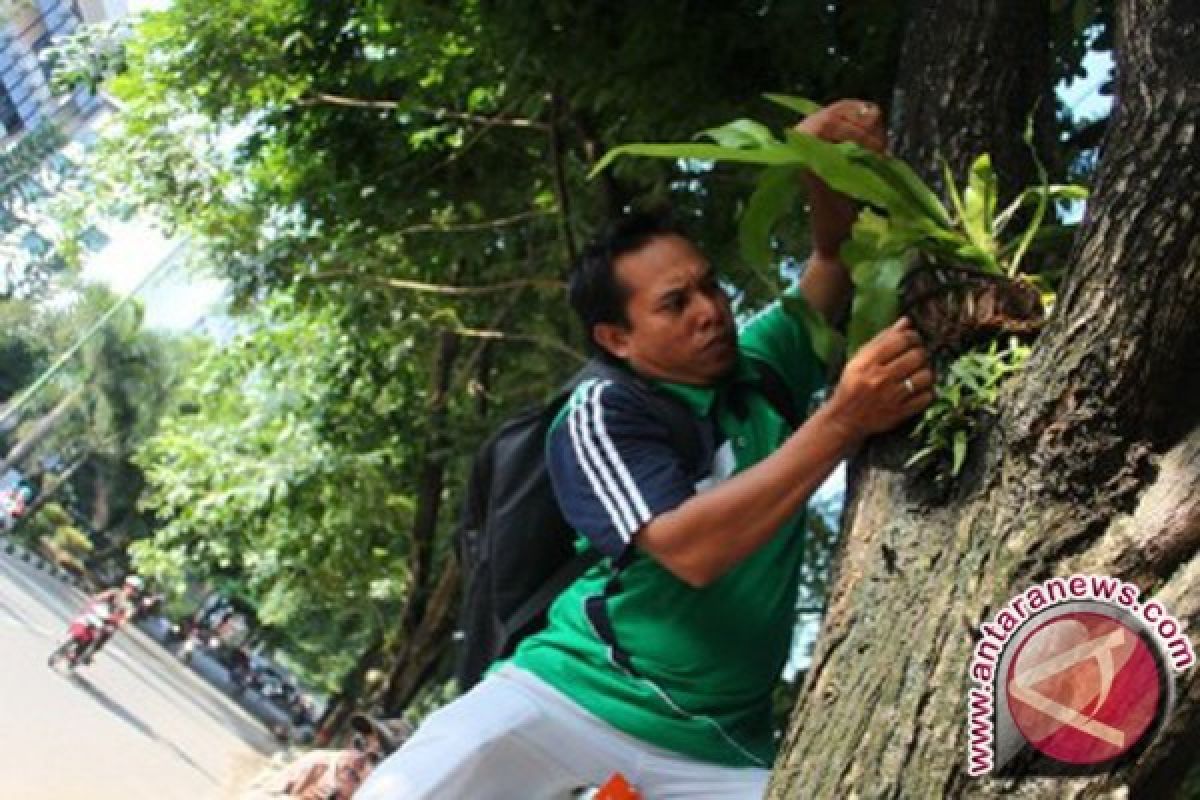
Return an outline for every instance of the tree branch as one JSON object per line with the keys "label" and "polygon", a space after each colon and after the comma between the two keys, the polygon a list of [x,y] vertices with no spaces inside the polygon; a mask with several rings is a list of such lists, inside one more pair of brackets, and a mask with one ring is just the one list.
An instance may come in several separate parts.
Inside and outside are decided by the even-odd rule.
{"label": "tree branch", "polygon": [[404,235],[418,233],[451,233],[497,229],[521,223],[531,219],[556,213],[555,210],[534,209],[509,216],[495,219],[471,223],[445,224],[425,223],[416,225],[390,232],[389,235]]}
{"label": "tree branch", "polygon": [[462,327],[453,329],[454,333],[468,337],[497,340],[525,342],[552,349],[564,354],[580,363],[586,362],[586,357],[570,347],[556,340],[529,334],[518,334],[495,330],[475,329]]}
{"label": "tree branch", "polygon": [[330,279],[342,277],[354,277],[361,281],[373,283],[390,288],[456,296],[470,296],[509,292],[518,289],[533,287],[556,289],[565,289],[565,284],[562,280],[548,279],[525,279],[508,281],[484,286],[454,286],[428,283],[408,280],[384,278],[370,275],[362,275],[351,270],[337,270],[318,273],[308,277],[315,279]]}
{"label": "tree branch", "polygon": [[550,146],[554,183],[557,197],[560,226],[568,264],[573,264],[577,256],[576,244],[570,226],[570,207],[563,160],[563,148],[560,129],[560,119],[563,107],[563,102],[560,94],[554,92],[551,96],[551,123],[549,127]]}
{"label": "tree branch", "polygon": [[323,105],[374,110],[400,110],[432,116],[437,120],[448,119],[482,125],[547,131],[550,126],[540,121],[525,118],[497,116],[493,117],[442,108],[405,107],[399,101],[355,98],[323,92],[316,92],[299,100],[299,105],[308,107]]}
{"label": "tree branch", "polygon": [[[485,350],[492,343],[485,337],[473,350],[464,363],[460,371],[460,380],[455,383],[460,386],[464,385],[470,380],[471,376],[476,370]],[[508,314],[515,308],[522,294],[519,289],[512,292],[506,300],[495,313],[488,328],[493,330],[503,323]]]}

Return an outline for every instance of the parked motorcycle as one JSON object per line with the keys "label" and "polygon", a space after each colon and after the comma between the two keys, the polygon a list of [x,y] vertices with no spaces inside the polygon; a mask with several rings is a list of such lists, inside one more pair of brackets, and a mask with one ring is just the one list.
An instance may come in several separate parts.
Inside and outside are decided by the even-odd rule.
{"label": "parked motorcycle", "polygon": [[53,668],[58,661],[65,661],[69,670],[75,669],[78,665],[90,663],[91,657],[116,630],[116,621],[113,609],[105,602],[90,607],[69,623],[66,639],[48,656],[47,665]]}

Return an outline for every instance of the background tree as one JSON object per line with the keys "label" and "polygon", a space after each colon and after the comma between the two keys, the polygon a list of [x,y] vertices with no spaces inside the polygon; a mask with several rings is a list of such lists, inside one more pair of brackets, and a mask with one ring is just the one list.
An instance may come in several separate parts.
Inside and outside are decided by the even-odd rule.
{"label": "background tree", "polygon": [[135,448],[153,432],[173,384],[173,358],[179,352],[164,338],[141,329],[141,313],[136,306],[126,307],[84,341],[76,356],[63,362],[46,382],[36,383],[52,365],[50,356],[68,353],[84,331],[120,301],[111,291],[97,286],[71,287],[70,282],[60,281],[55,291],[56,303],[7,302],[0,307],[26,323],[8,329],[14,347],[38,357],[20,377],[21,408],[11,407],[7,416],[12,427],[0,472],[16,467],[41,489],[24,518],[34,518],[45,503],[54,500],[74,514],[99,546],[92,559],[103,562],[116,557],[118,569],[125,565],[125,547],[131,539],[146,535],[145,521],[135,505],[142,485],[141,472],[130,462]]}

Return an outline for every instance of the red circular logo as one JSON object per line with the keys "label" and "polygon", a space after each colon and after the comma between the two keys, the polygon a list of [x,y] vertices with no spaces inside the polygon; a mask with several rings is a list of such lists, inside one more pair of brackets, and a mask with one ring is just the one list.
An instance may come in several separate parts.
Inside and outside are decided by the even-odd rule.
{"label": "red circular logo", "polygon": [[1059,761],[1079,765],[1099,764],[1124,754],[1140,742],[1156,718],[1162,698],[1159,664],[1141,636],[1117,620],[1102,613],[1073,612],[1060,615],[1038,627],[1022,641],[1010,664],[1005,686],[1014,722],[1026,740],[1039,751]]}

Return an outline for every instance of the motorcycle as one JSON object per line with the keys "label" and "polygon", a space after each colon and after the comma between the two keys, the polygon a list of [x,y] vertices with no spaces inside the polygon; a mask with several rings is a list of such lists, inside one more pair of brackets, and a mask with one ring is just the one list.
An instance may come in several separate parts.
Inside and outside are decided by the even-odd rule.
{"label": "motorcycle", "polygon": [[102,603],[90,607],[69,623],[66,639],[48,656],[47,665],[53,667],[61,660],[65,660],[69,670],[74,670],[79,664],[88,664],[95,653],[115,631],[117,625],[114,612],[109,605]]}

